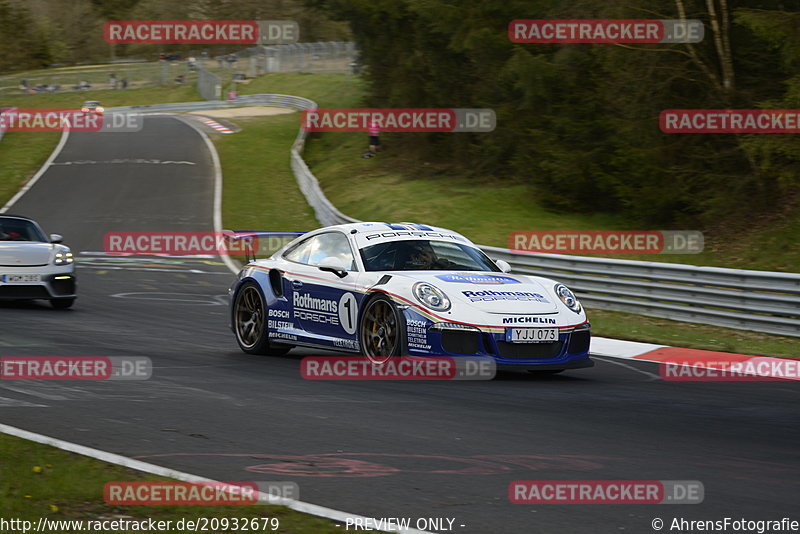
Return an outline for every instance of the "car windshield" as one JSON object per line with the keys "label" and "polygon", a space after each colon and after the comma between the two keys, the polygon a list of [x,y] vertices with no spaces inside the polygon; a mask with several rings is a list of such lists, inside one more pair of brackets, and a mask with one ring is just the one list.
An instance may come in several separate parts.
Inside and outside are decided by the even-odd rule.
{"label": "car windshield", "polygon": [[404,240],[387,242],[363,247],[360,252],[366,271],[446,270],[479,271],[486,271],[499,272],[499,268],[480,250],[471,246],[449,242],[422,240]]}
{"label": "car windshield", "polygon": [[36,224],[29,220],[14,218],[0,217],[0,241],[23,241],[46,242],[48,241]]}

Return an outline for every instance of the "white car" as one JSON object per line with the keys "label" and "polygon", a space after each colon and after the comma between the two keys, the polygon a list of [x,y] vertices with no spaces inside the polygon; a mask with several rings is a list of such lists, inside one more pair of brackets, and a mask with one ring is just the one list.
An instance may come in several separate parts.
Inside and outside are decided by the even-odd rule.
{"label": "white car", "polygon": [[62,236],[52,233],[48,239],[38,224],[30,218],[11,215],[0,215],[0,300],[23,300],[44,299],[49,300],[54,308],[62,309],[71,307],[76,297],[76,284],[74,259],[69,247],[61,244]]}
{"label": "white car", "polygon": [[502,260],[495,262],[464,236],[446,229],[411,223],[363,222],[326,227],[302,235],[267,259],[253,260],[243,267],[231,290],[231,326],[241,349],[247,353],[280,354],[297,345],[361,353],[377,364],[398,355],[427,356],[486,356],[494,358],[499,367],[553,372],[594,365],[589,357],[590,325],[581,304],[569,289],[557,281],[541,277],[509,273],[511,267]]}

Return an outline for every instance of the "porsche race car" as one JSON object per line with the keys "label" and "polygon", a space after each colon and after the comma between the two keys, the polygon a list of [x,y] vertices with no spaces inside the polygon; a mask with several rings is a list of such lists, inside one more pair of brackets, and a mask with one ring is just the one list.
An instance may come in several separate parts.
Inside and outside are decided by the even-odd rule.
{"label": "porsche race car", "polygon": [[63,236],[56,234],[46,235],[35,221],[26,217],[4,214],[0,218],[0,300],[24,300],[47,299],[55,309],[63,309],[71,307],[76,299],[76,283],[74,259],[69,247],[62,244]]}
{"label": "porsche race car", "polygon": [[499,367],[556,372],[565,369],[593,366],[589,357],[590,325],[579,301],[567,287],[557,281],[537,276],[512,274],[506,261],[494,261],[464,236],[447,229],[411,223],[361,222],[327,227],[303,234],[266,259],[253,260],[243,267],[230,290],[230,325],[240,348],[247,353],[281,355],[298,346],[359,353],[378,365],[395,356],[490,356]]}

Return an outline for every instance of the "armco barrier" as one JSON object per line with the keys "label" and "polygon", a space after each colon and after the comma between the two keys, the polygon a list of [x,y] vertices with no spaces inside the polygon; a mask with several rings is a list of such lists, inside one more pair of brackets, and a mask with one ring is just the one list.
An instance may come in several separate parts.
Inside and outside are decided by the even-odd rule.
{"label": "armco barrier", "polygon": [[[495,259],[503,259],[511,265],[514,272],[544,276],[562,281],[573,289],[585,304],[596,308],[622,311],[676,320],[800,337],[800,274],[718,268],[666,263],[552,254],[532,254],[481,245],[482,250]],[[322,226],[359,221],[341,213],[324,195],[317,180],[301,157],[307,133],[301,127],[291,150],[291,166],[299,186]],[[300,110],[318,107],[312,100],[288,95],[248,95],[229,102],[219,101],[167,104],[133,108],[115,108],[144,112],[178,112],[254,105],[284,107]]]}

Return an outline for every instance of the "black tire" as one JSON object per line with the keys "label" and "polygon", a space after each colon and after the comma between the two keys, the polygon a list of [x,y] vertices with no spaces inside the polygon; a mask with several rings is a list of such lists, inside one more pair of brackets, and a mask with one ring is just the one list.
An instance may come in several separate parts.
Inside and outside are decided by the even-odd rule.
{"label": "black tire", "polygon": [[234,303],[232,320],[236,339],[242,351],[249,354],[279,356],[287,354],[294,347],[287,345],[278,345],[270,343],[268,336],[267,323],[267,310],[262,292],[256,283],[250,281],[243,283],[237,292]]}
{"label": "black tire", "polygon": [[378,294],[367,302],[362,311],[359,324],[359,338],[362,354],[374,363],[380,365],[392,358],[400,355],[403,350],[405,335],[405,323],[402,315],[391,300],[382,294]]}
{"label": "black tire", "polygon": [[65,309],[69,308],[74,304],[75,298],[61,298],[59,299],[50,299],[50,302],[53,308],[58,309]]}

